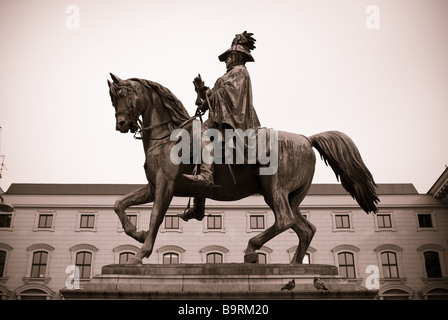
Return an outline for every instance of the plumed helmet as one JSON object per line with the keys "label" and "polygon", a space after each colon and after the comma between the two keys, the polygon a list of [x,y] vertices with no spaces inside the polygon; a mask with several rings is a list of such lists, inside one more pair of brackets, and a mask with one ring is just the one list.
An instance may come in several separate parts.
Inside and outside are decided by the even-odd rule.
{"label": "plumed helmet", "polygon": [[241,34],[237,34],[233,40],[230,48],[226,51],[220,55],[218,57],[220,61],[226,61],[227,57],[230,52],[235,51],[242,52],[245,56],[247,62],[254,62],[254,58],[252,56],[250,51],[256,48],[254,44],[256,40],[252,37],[254,33],[248,33],[245,31]]}

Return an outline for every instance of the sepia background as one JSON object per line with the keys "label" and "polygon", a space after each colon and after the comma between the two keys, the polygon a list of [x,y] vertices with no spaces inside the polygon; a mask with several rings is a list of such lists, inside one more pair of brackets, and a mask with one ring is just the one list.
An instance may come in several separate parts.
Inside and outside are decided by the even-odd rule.
{"label": "sepia background", "polygon": [[[253,32],[257,47],[252,54],[256,62],[247,64],[252,81],[255,108],[263,126],[308,135],[328,130],[341,130],[353,139],[377,183],[413,183],[420,193],[426,193],[448,164],[448,150],[446,146],[448,110],[448,2],[441,0],[350,1],[342,0],[294,1],[146,1],[128,0],[100,1],[0,0],[0,128],[0,154],[6,156],[0,186],[4,191],[13,183],[146,183],[143,168],[144,154],[140,141],[115,131],[115,120],[106,80],[111,72],[124,79],[138,77],[158,82],[171,90],[183,103],[191,115],[195,112],[195,95],[192,80],[199,73],[209,87],[225,72],[225,64],[218,61],[218,55],[228,49],[236,33]],[[333,172],[318,158],[313,183],[338,183]]]}

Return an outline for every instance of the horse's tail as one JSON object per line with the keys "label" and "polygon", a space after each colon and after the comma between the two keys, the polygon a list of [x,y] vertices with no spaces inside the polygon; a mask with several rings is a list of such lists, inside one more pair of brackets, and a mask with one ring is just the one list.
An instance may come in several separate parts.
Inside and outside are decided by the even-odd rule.
{"label": "horse's tail", "polygon": [[334,131],[327,131],[309,137],[313,147],[317,149],[325,163],[330,166],[335,173],[338,180],[342,185],[358,203],[363,210],[367,213],[371,212],[376,213],[378,212],[376,205],[379,201],[375,188],[377,187],[372,175],[364,163],[358,150],[352,139],[342,132]]}

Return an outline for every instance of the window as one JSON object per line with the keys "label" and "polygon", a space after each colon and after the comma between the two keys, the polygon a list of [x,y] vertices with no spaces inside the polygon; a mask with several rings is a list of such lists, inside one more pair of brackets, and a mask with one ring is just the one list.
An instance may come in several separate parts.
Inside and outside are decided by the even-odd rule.
{"label": "window", "polygon": [[6,262],[6,258],[7,252],[2,250],[1,252],[0,250],[0,278],[4,277],[5,271]]}
{"label": "window", "polygon": [[16,293],[17,299],[22,300],[48,300],[52,299],[55,295],[55,293],[51,289],[44,285],[40,284],[32,283],[34,284],[27,284],[16,289]]}
{"label": "window", "polygon": [[418,223],[420,228],[431,228],[433,227],[432,223],[432,219],[431,214],[418,214]]}
{"label": "window", "polygon": [[77,214],[77,221],[75,229],[75,231],[92,232],[96,232],[98,212],[96,211],[78,211]]}
{"label": "window", "polygon": [[431,211],[427,211],[425,212],[416,212],[417,227],[417,231],[437,231],[436,219],[435,218],[435,213]]}
{"label": "window", "polygon": [[128,262],[129,258],[135,256],[135,253],[131,252],[123,252],[119,254],[119,264],[126,264]]}
{"label": "window", "polygon": [[251,215],[250,218],[250,229],[264,229],[265,227],[265,219],[264,215]]}
{"label": "window", "polygon": [[129,222],[133,224],[133,225],[137,227],[137,216],[138,215],[134,214],[129,215],[128,213],[127,217]]}
{"label": "window", "polygon": [[48,275],[50,274],[49,270],[51,253],[55,248],[47,244],[41,243],[40,243],[29,246],[27,249],[28,253],[28,260],[26,274],[30,276],[22,278],[25,283],[34,282],[40,282],[47,283],[52,279]]}
{"label": "window", "polygon": [[399,278],[398,266],[397,257],[396,253],[390,251],[386,251],[386,252],[381,253],[381,259],[383,275],[384,278]]}
{"label": "window", "polygon": [[51,214],[41,214],[39,215],[38,228],[51,228],[53,223],[53,215]]}
{"label": "window", "polygon": [[[136,211],[127,211],[126,216],[127,220],[139,230],[140,212]],[[97,213],[95,212],[87,212],[81,214],[86,214],[95,215],[95,221],[94,219],[93,229],[83,229],[86,230],[94,231],[97,226]],[[124,229],[120,219],[118,219],[117,222],[117,232],[124,232]]]}
{"label": "window", "polygon": [[222,229],[222,216],[220,215],[208,215],[207,218],[207,229],[212,230],[218,229]]}
{"label": "window", "polygon": [[406,277],[403,277],[403,266],[402,255],[403,249],[395,244],[382,244],[374,249],[377,259],[377,264],[380,269],[380,284],[383,285],[386,283],[395,285],[399,284],[403,284],[407,281]]}
{"label": "window", "polygon": [[185,250],[182,248],[178,246],[172,245],[168,245],[160,247],[157,251],[159,264],[160,263],[165,264],[180,264],[182,261]]}
{"label": "window", "polygon": [[413,298],[414,296],[414,290],[404,285],[398,284],[393,284],[391,285],[381,286],[380,290],[379,290],[376,298],[374,299],[385,300],[409,300]]}
{"label": "window", "polygon": [[338,229],[349,229],[350,227],[350,219],[349,215],[335,215],[335,221],[337,230]]}
{"label": "window", "polygon": [[179,255],[176,253],[165,253],[163,256],[163,264],[179,264]]}
{"label": "window", "polygon": [[12,214],[2,214],[4,213],[0,214],[0,228],[4,228],[7,229],[11,228],[12,224]]}
{"label": "window", "polygon": [[30,278],[43,278],[47,275],[46,274],[48,259],[48,252],[44,251],[38,251],[33,253],[33,257],[32,262]]}
{"label": "window", "polygon": [[348,279],[355,279],[356,277],[354,260],[354,256],[353,253],[347,252],[343,252],[338,254],[339,270],[340,274]]}
{"label": "window", "polygon": [[424,252],[424,257],[426,273],[428,278],[441,278],[442,276],[440,261],[438,252],[434,251],[428,251]]}
{"label": "window", "polygon": [[[2,243],[0,243],[0,280],[2,280],[2,278],[7,279],[6,269],[8,262],[8,253],[14,249],[10,246],[6,244]],[[0,297],[1,300],[1,295]]]}
{"label": "window", "polygon": [[310,264],[310,254],[308,253],[306,253],[302,261],[302,264]]}
{"label": "window", "polygon": [[333,226],[333,231],[336,232],[342,231],[343,232],[352,232],[354,231],[352,221],[351,213],[350,211],[346,211],[342,212],[333,211],[332,213],[331,211]]}
{"label": "window", "polygon": [[380,232],[384,231],[389,232],[393,232],[397,231],[395,226],[393,212],[391,211],[389,212],[381,212],[373,216],[374,218],[374,223],[375,231],[379,231]]}
{"label": "window", "polygon": [[266,264],[267,262],[267,255],[264,253],[258,253],[258,263],[261,264]]}
{"label": "window", "polygon": [[139,252],[139,248],[137,246],[131,245],[121,245],[112,249],[114,253],[114,262],[117,264],[126,264],[130,258],[134,256]]}
{"label": "window", "polygon": [[165,224],[164,226],[166,230],[178,230],[180,226],[179,223],[179,217],[172,215],[166,215],[165,218]]}
{"label": "window", "polygon": [[419,293],[420,297],[425,300],[448,300],[448,284],[435,283],[429,285],[422,289]]}
{"label": "window", "polygon": [[80,228],[83,229],[93,229],[95,224],[95,215],[91,214],[82,214],[80,218]]}
{"label": "window", "polygon": [[206,263],[223,263],[223,255],[220,253],[208,253],[206,256]]}
{"label": "window", "polygon": [[224,263],[226,258],[225,256],[229,251],[228,249],[222,246],[216,245],[210,245],[200,249],[200,252],[202,256],[202,259],[203,263]]}
{"label": "window", "polygon": [[215,212],[213,213],[205,213],[205,219],[203,219],[203,232],[220,232],[224,233],[225,232],[224,223],[224,213],[220,212]]}
{"label": "window", "polygon": [[377,216],[378,228],[392,228],[392,223],[390,214],[378,214]]}
{"label": "window", "polygon": [[35,219],[33,229],[33,231],[49,231],[53,232],[54,230],[55,221],[56,215],[56,211],[44,211],[40,210],[35,212]]}
{"label": "window", "polygon": [[92,260],[92,253],[85,251],[81,251],[83,252],[78,252],[76,255],[76,261],[75,265],[79,268],[79,274],[81,279],[86,279],[90,278],[91,274]]}

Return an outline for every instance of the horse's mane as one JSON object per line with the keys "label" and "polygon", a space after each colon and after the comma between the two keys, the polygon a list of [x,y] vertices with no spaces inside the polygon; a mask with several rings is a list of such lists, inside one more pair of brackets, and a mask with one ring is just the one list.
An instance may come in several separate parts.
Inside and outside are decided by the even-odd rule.
{"label": "horse's mane", "polygon": [[178,126],[190,118],[190,117],[187,111],[180,100],[167,88],[163,86],[158,83],[144,79],[133,78],[128,80],[136,81],[140,83],[144,86],[153,90],[158,94],[164,106],[168,111],[172,120],[174,125]]}

